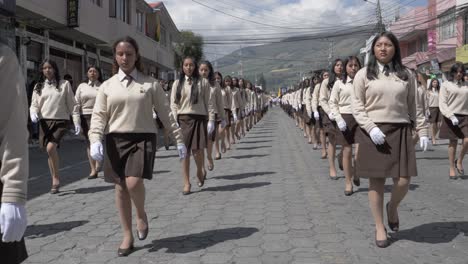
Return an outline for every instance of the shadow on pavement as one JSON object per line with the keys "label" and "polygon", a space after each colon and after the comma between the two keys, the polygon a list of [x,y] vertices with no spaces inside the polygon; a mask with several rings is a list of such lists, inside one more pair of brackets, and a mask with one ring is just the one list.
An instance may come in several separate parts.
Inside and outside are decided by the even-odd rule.
{"label": "shadow on pavement", "polygon": [[156,155],[156,159],[161,158],[159,159],[163,158],[161,159],[168,158],[172,158],[179,157],[179,155],[177,154],[173,154],[175,155],[160,156],[162,155]]}
{"label": "shadow on pavement", "polygon": [[274,138],[274,136],[248,136],[246,137],[245,138],[245,139],[258,138],[263,138],[261,139],[270,138]]}
{"label": "shadow on pavement", "polygon": [[227,158],[240,159],[250,158],[259,157],[264,157],[269,155],[266,154],[260,154],[256,155],[248,155],[232,156]]}
{"label": "shadow on pavement", "polygon": [[111,190],[115,189],[116,188],[112,185],[108,185],[110,186],[97,186],[82,188],[67,190],[60,190],[59,196],[63,196],[73,194],[89,194],[94,193]]}
{"label": "shadow on pavement", "polygon": [[254,172],[250,173],[244,173],[240,174],[228,175],[212,177],[211,179],[216,179],[233,180],[239,180],[247,178],[259,176],[264,175],[274,174],[277,172]]}
{"label": "shadow on pavement", "polygon": [[152,171],[154,172],[152,173],[161,174],[172,172],[171,171],[165,170],[162,170],[158,171]]}
{"label": "shadow on pavement", "polygon": [[256,228],[235,227],[237,228],[230,228],[206,231],[199,233],[184,235],[183,236],[171,237],[153,241],[152,243],[140,249],[149,248],[148,252],[154,252],[166,248],[165,253],[187,253],[205,249],[220,243],[231,240],[238,240],[250,236],[260,230]]}
{"label": "shadow on pavement", "polygon": [[205,188],[200,190],[199,192],[214,191],[235,191],[243,189],[250,189],[257,188],[269,185],[272,183],[268,182],[258,182],[256,183],[246,183],[229,185],[212,187]]}
{"label": "shadow on pavement", "polygon": [[[384,192],[387,193],[391,193],[392,191],[393,185],[385,185],[384,188]],[[410,190],[415,190],[420,187],[419,186],[418,184],[410,184],[409,189]],[[357,192],[355,193],[362,192],[368,192],[369,190],[370,189],[363,187],[365,188],[360,188],[354,192]]]}
{"label": "shadow on pavement", "polygon": [[25,233],[24,237],[28,239],[32,239],[45,237],[66,231],[69,231],[75,228],[83,225],[89,222],[90,221],[84,220],[82,221],[75,221],[55,223],[50,224],[32,225],[28,226]]}
{"label": "shadow on pavement", "polygon": [[444,157],[418,157],[415,159],[420,160],[448,160],[448,156]]}
{"label": "shadow on pavement", "polygon": [[461,233],[468,237],[468,222],[435,222],[421,225],[410,229],[398,231],[397,233],[391,233],[391,237],[393,241],[403,240],[407,240],[416,242],[433,244],[446,243],[450,242]]}
{"label": "shadow on pavement", "polygon": [[236,148],[236,150],[251,150],[263,148],[270,148],[273,146],[259,146],[255,147],[246,147]]}
{"label": "shadow on pavement", "polygon": [[240,142],[240,144],[255,143],[262,143],[271,142],[274,140],[260,140],[256,141],[244,141]]}

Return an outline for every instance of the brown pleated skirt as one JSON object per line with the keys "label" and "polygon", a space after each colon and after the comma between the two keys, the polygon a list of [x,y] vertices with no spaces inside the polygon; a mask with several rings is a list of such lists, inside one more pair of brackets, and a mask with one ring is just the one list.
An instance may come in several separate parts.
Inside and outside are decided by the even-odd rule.
{"label": "brown pleated skirt", "polygon": [[183,114],[178,116],[178,121],[184,137],[184,143],[188,150],[202,150],[207,147],[207,141],[208,137],[207,128],[207,115],[201,115]]}
{"label": "brown pleated skirt", "polygon": [[438,123],[442,121],[442,114],[440,112],[440,108],[438,107],[429,107],[430,116],[429,118],[429,122],[432,123]]}
{"label": "brown pleated skirt", "polygon": [[328,117],[322,107],[318,106],[319,118],[319,128],[324,128],[324,118],[328,118],[326,119],[329,120]]}
{"label": "brown pleated skirt", "polygon": [[408,177],[417,176],[416,158],[414,144],[412,137],[412,130],[411,125],[406,123],[398,124],[395,123],[391,124],[376,124],[386,136],[384,145],[375,145],[366,131],[362,130],[362,137],[359,137],[359,151],[356,160],[356,172],[359,177],[364,178],[398,178],[402,176]]}
{"label": "brown pleated skirt", "polygon": [[90,127],[91,123],[91,119],[92,115],[82,115],[80,116],[81,124],[82,133],[86,140],[88,147],[90,144],[88,134]]}
{"label": "brown pleated skirt", "polygon": [[104,163],[104,178],[106,182],[113,183],[118,183],[123,180],[128,176],[139,177],[146,179],[152,179],[155,155],[157,147],[156,133],[112,133],[106,135],[105,146],[106,144]]}
{"label": "brown pleated skirt", "polygon": [[336,141],[338,145],[350,145],[356,143],[356,139],[357,135],[361,133],[360,128],[352,114],[341,114],[342,117],[346,123],[347,127],[346,131],[342,131],[337,128],[336,133]]}
{"label": "brown pleated skirt", "polygon": [[229,109],[223,109],[225,110],[226,122],[226,127],[231,127],[231,125],[233,121],[233,115],[231,110]]}
{"label": "brown pleated skirt", "polygon": [[459,126],[453,126],[453,124],[451,120],[445,117],[443,117],[442,125],[441,126],[439,136],[442,139],[447,139],[452,140],[468,138],[468,115],[461,115],[457,114],[455,115],[459,122]]}
{"label": "brown pleated skirt", "polygon": [[[0,255],[1,263],[10,264],[18,264],[22,262],[28,258],[28,256],[25,244],[24,238],[17,242],[11,242],[7,243],[3,242],[1,238],[3,235],[0,231]],[[0,208],[1,206],[1,200],[3,189],[3,184],[0,180]],[[1,167],[1,161],[0,163],[0,169]]]}
{"label": "brown pleated skirt", "polygon": [[39,143],[42,148],[46,148],[47,144],[50,142],[56,143],[59,147],[62,137],[66,134],[69,127],[70,120],[41,119],[39,125]]}
{"label": "brown pleated skirt", "polygon": [[[217,133],[219,132],[217,131],[219,126],[221,122],[222,121],[215,121],[215,128],[212,134],[210,136],[209,134],[209,139],[213,142],[215,141]],[[215,114],[215,120],[218,120],[218,114]]]}

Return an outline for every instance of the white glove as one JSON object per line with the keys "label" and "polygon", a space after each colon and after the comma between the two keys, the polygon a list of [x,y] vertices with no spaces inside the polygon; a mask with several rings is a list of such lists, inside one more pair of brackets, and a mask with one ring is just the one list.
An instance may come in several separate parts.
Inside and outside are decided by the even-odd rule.
{"label": "white glove", "polygon": [[24,206],[16,203],[2,203],[0,211],[0,229],[3,234],[2,241],[5,242],[10,242],[21,241],[27,226],[27,215],[26,210]]}
{"label": "white glove", "polygon": [[341,131],[346,131],[347,127],[347,125],[345,121],[343,120],[342,120],[337,123],[338,127],[340,130]]}
{"label": "white glove", "polygon": [[100,161],[102,161],[104,157],[104,154],[103,147],[102,143],[98,141],[99,142],[92,143],[90,149],[90,156],[91,156],[93,160]]}
{"label": "white glove", "polygon": [[224,129],[226,127],[227,123],[225,119],[222,120],[220,125],[222,126],[220,127]]}
{"label": "white glove", "polygon": [[30,118],[33,123],[37,123],[39,121],[39,117],[37,113],[32,111],[30,111]]}
{"label": "white glove", "polygon": [[75,135],[79,135],[81,131],[81,126],[79,125],[75,125]]}
{"label": "white glove", "polygon": [[459,120],[454,116],[449,119],[452,121],[453,126],[458,126],[459,122]]}
{"label": "white glove", "polygon": [[157,119],[157,115],[156,112],[152,111],[152,113],[153,119]]}
{"label": "white glove", "polygon": [[207,127],[208,133],[210,136],[213,132],[215,128],[215,122],[213,121],[209,121]]}
{"label": "white glove", "polygon": [[233,113],[233,116],[234,122],[237,122],[238,120],[237,114],[235,113]]}
{"label": "white glove", "polygon": [[428,147],[429,143],[429,138],[425,136],[423,137],[421,137],[420,140],[420,148],[424,151],[426,151]]}
{"label": "white glove", "polygon": [[369,134],[373,143],[377,145],[381,145],[385,143],[385,137],[387,137],[383,133],[378,127],[374,127],[370,132]]}
{"label": "white glove", "polygon": [[314,112],[313,114],[316,121],[318,121],[320,118],[319,112]]}
{"label": "white glove", "polygon": [[335,121],[335,118],[333,113],[330,113],[328,116],[331,121]]}
{"label": "white glove", "polygon": [[178,144],[177,147],[178,153],[181,160],[186,158],[187,150],[185,144],[181,143],[183,144]]}

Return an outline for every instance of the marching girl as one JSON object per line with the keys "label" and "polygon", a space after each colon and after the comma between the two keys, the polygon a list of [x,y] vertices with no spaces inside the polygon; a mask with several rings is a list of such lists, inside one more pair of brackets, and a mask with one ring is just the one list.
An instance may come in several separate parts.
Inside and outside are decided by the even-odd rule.
{"label": "marching girl", "polygon": [[416,124],[416,129],[427,146],[428,138],[424,115],[417,116],[416,104],[415,99],[415,84],[410,73],[402,64],[400,53],[400,47],[397,39],[391,32],[382,32],[373,40],[368,66],[358,71],[353,81],[354,87],[352,99],[353,114],[363,133],[359,138],[359,151],[356,160],[356,173],[360,177],[369,179],[369,203],[375,223],[375,245],[382,248],[389,246],[386,229],[384,225],[383,216],[384,187],[386,178],[392,178],[394,182],[390,200],[386,205],[388,225],[392,231],[399,231],[398,206],[407,193],[411,177],[417,175],[415,150],[412,140],[412,124]]}
{"label": "marching girl", "polygon": [[204,167],[204,150],[207,146],[208,135],[213,134],[215,127],[215,115],[212,102],[210,99],[210,93],[211,89],[208,80],[200,78],[198,68],[195,60],[190,57],[184,58],[180,78],[173,83],[171,99],[171,109],[179,124],[183,134],[185,143],[188,149],[187,158],[183,160],[184,189],[183,192],[184,195],[190,194],[190,154],[192,153],[196,164],[197,170],[198,186],[203,187],[206,177],[206,171]]}
{"label": "marching girl", "polygon": [[310,92],[310,79],[306,79],[303,81],[302,98],[302,120],[304,128],[304,133],[306,138],[308,138],[308,144],[312,144],[313,143],[312,136],[311,116],[308,111],[307,106],[308,93]]}
{"label": "marching girl", "polygon": [[[229,150],[231,149],[231,133],[233,129],[233,126],[235,126],[234,117],[232,109],[233,98],[232,93],[232,78],[228,75],[224,78],[223,85],[220,87],[222,88],[223,104],[225,109],[225,113],[227,124],[226,123],[225,134],[225,139],[222,140],[221,150],[223,154],[224,153],[226,152],[226,149]],[[223,146],[227,146],[228,147],[223,148]]]}
{"label": "marching girl", "polygon": [[309,122],[309,139],[313,144],[313,148],[315,151],[318,147],[318,122],[315,120],[312,108],[312,99],[315,88],[320,81],[320,77],[319,76],[315,74],[312,78],[312,80],[305,94],[306,110],[308,116]]}
{"label": "marching girl", "polygon": [[[354,56],[349,56],[344,62],[344,67],[345,71],[342,80],[335,81],[330,97],[329,103],[330,109],[334,116],[339,130],[336,134],[336,140],[338,145],[342,145],[343,149],[343,165],[345,177],[346,180],[344,193],[347,197],[353,194],[353,187],[352,180],[354,175],[354,184],[357,186],[361,185],[357,174],[353,175],[352,158],[352,145],[356,143],[356,134],[360,132],[359,126],[352,114],[352,105],[351,95],[353,91],[353,80],[356,74],[361,67],[361,64],[358,58]],[[358,151],[356,145],[356,153]]]}
{"label": "marching girl", "polygon": [[249,130],[253,128],[255,116],[255,112],[258,106],[257,105],[256,94],[254,91],[255,87],[253,86],[251,82],[248,82],[246,86],[247,88],[249,99],[250,104],[249,108],[249,112],[248,125]]}
{"label": "marching girl", "polygon": [[[321,85],[320,89],[319,96],[320,103],[324,112],[323,120],[323,124],[329,140],[328,149],[329,173],[330,179],[337,179],[335,163],[336,143],[336,124],[334,115],[329,106],[329,100],[331,91],[336,81],[342,79],[343,71],[343,61],[340,59],[336,59],[331,69],[331,73],[329,78],[324,80]],[[342,158],[342,155],[339,155],[339,163]]]}
{"label": "marching girl", "polygon": [[96,98],[99,88],[103,81],[101,71],[99,67],[93,66],[89,66],[87,70],[87,80],[79,85],[76,91],[75,95],[75,99],[78,105],[78,110],[80,114],[81,122],[82,132],[86,140],[88,157],[91,170],[90,174],[88,179],[96,179],[100,170],[100,166],[99,161],[93,160],[90,154],[90,144],[88,134],[90,126],[91,118]]}
{"label": "marching girl", "polygon": [[215,81],[219,87],[219,91],[221,98],[221,103],[217,107],[222,106],[223,109],[217,109],[218,111],[222,110],[220,116],[224,116],[219,125],[219,129],[215,141],[215,145],[216,153],[220,155],[215,156],[215,160],[221,159],[221,152],[224,153],[226,152],[225,137],[225,131],[229,130],[228,124],[230,124],[230,118],[228,114],[228,111],[226,111],[226,107],[227,107],[225,103],[227,103],[225,95],[226,95],[226,91],[223,86],[224,86],[223,77],[220,72],[216,71],[214,74]]}
{"label": "marching girl", "polygon": [[[119,212],[120,220],[123,233],[123,239],[117,252],[119,257],[128,256],[134,249],[134,238],[132,232],[132,201],[136,210],[136,233],[139,240],[145,240],[149,231],[148,222],[149,218],[145,209],[145,188],[143,179],[152,179],[156,147],[156,126],[153,120],[153,107],[157,111],[162,122],[166,128],[170,129],[178,143],[179,156],[185,159],[186,151],[181,132],[170,111],[169,105],[163,90],[158,81],[146,75],[141,72],[141,59],[138,46],[135,40],[129,37],[125,37],[116,41],[113,45],[114,60],[113,67],[113,76],[102,84],[98,92],[92,115],[89,136],[91,144],[91,155],[94,160],[104,160],[104,178],[106,182],[115,183],[115,192],[116,206]],[[104,154],[102,141],[105,137],[106,153]]]}
{"label": "marching girl", "polygon": [[435,145],[436,143],[436,137],[441,125],[442,119],[442,114],[440,113],[439,102],[439,98],[440,84],[438,79],[432,79],[430,82],[426,95],[427,95],[427,100],[430,114],[429,115],[429,123],[431,124],[432,140],[432,144]]}
{"label": "marching girl", "polygon": [[[414,70],[412,70],[412,73],[415,78],[416,84],[416,92],[415,97],[416,109],[422,113],[417,113],[417,115],[425,116],[426,120],[426,125],[429,117],[429,110],[427,106],[428,105],[427,100],[427,90],[425,86],[424,86],[427,82],[426,76],[421,73]],[[418,133],[417,133],[414,128],[413,139],[414,145],[416,145],[420,139]],[[424,142],[420,141],[420,147],[424,149]],[[422,150],[426,151],[426,149]]]}
{"label": "marching girl", "polygon": [[72,115],[75,128],[75,135],[79,134],[81,130],[80,119],[76,101],[70,84],[68,81],[60,79],[59,69],[54,61],[46,60],[40,66],[41,72],[40,79],[34,88],[30,110],[30,116],[33,123],[39,122],[39,126],[40,130],[39,137],[40,146],[46,149],[48,156],[48,163],[52,178],[52,185],[50,193],[55,194],[59,192],[60,183],[59,170],[59,155],[57,150],[63,137],[67,133],[69,122],[69,116]]}
{"label": "marching girl", "polygon": [[233,118],[234,124],[232,128],[231,126],[231,133],[232,139],[231,144],[235,144],[235,138],[236,136],[239,141],[240,137],[238,133],[239,132],[241,113],[242,99],[240,90],[239,86],[239,82],[238,78],[234,77],[233,79],[232,77],[232,85],[231,89],[232,93],[232,100],[231,109],[233,114]]}
{"label": "marching girl", "polygon": [[328,79],[329,75],[328,71],[324,71],[321,73],[321,77],[315,87],[312,95],[312,99],[311,101],[313,114],[319,129],[320,141],[322,153],[321,159],[326,159],[327,157],[327,146],[326,135],[324,129],[323,122],[323,118],[325,114],[322,107],[321,108],[321,103],[319,100],[320,88],[323,81],[323,80]]}
{"label": "marching girl", "polygon": [[242,78],[239,79],[240,100],[240,120],[239,124],[238,131],[236,131],[236,134],[241,135],[244,137],[245,137],[245,123],[244,121],[246,116],[246,112],[245,109],[248,103],[247,100],[246,96],[245,85],[246,81]]}
{"label": "marching girl", "polygon": [[[199,69],[200,77],[207,79],[209,83],[210,87],[210,99],[213,105],[213,109],[215,114],[215,126],[211,134],[208,135],[207,150],[208,170],[211,171],[214,169],[214,164],[212,156],[213,146],[214,142],[216,142],[219,135],[218,130],[224,128],[226,124],[225,121],[225,117],[223,101],[220,87],[218,82],[216,82],[215,77],[211,63],[208,61],[204,61],[200,64]],[[216,148],[215,160],[219,160],[221,157],[218,146]]]}
{"label": "marching girl", "polygon": [[[444,82],[441,86],[439,97],[439,105],[441,113],[444,117],[440,131],[439,137],[445,139],[449,139],[448,153],[450,170],[449,175],[450,179],[458,179],[457,175],[464,176],[463,160],[468,148],[468,84],[462,81],[466,73],[464,65],[460,63],[455,63],[451,68],[449,77],[449,81]],[[458,139],[462,139],[462,147],[459,154],[458,159],[455,159]]]}

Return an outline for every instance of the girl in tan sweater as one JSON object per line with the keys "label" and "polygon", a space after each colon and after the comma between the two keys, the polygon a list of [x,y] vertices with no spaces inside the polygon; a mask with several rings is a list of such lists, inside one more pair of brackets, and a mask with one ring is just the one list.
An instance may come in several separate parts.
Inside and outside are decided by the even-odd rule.
{"label": "girl in tan sweater", "polygon": [[87,80],[79,85],[76,91],[75,96],[75,100],[77,101],[78,109],[80,116],[82,131],[82,133],[86,139],[88,157],[91,170],[90,174],[88,179],[97,179],[97,174],[100,169],[99,161],[94,161],[90,155],[90,144],[88,134],[89,131],[92,113],[99,88],[103,81],[101,71],[97,66],[89,66],[87,70]]}
{"label": "girl in tan sweater", "polygon": [[430,82],[426,95],[427,95],[427,101],[430,113],[429,118],[429,122],[431,125],[431,131],[432,145],[436,145],[437,141],[436,140],[437,132],[438,134],[442,121],[442,114],[440,113],[439,102],[440,83],[438,79],[434,78]]}
{"label": "girl in tan sweater", "polygon": [[[468,148],[468,84],[462,80],[466,73],[464,65],[460,63],[455,63],[451,68],[449,78],[450,81],[444,82],[441,87],[439,98],[439,102],[440,110],[444,117],[440,131],[440,138],[449,139],[448,153],[450,170],[449,171],[449,175],[450,179],[456,179],[460,176],[464,176],[463,160]],[[458,141],[460,138],[462,141],[462,147],[459,154],[458,159],[455,158]]]}

